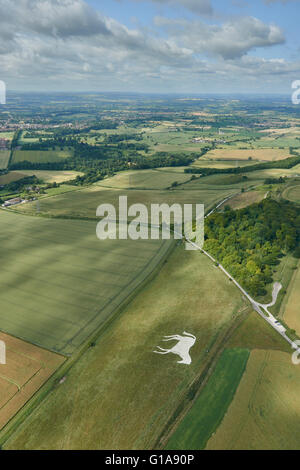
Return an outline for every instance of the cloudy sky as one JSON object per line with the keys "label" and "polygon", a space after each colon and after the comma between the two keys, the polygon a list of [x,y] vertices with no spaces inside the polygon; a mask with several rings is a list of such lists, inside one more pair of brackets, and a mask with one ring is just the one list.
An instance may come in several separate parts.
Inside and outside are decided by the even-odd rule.
{"label": "cloudy sky", "polygon": [[8,89],[20,90],[63,91],[120,91],[193,93],[256,92],[277,92],[290,93],[292,80],[300,79],[300,43],[299,26],[300,0],[13,0],[0,0],[0,79],[5,81]]}

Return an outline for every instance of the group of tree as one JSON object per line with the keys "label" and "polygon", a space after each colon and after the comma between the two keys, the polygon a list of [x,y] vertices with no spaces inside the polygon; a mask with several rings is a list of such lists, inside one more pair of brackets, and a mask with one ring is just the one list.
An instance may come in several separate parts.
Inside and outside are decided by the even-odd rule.
{"label": "group of tree", "polygon": [[42,184],[43,182],[34,175],[22,178],[16,181],[13,181],[7,184],[3,187],[2,191],[8,194],[16,193],[24,191],[26,187],[30,186],[32,187],[36,185]]}
{"label": "group of tree", "polygon": [[282,184],[286,182],[286,177],[273,178],[269,177],[270,178],[266,178],[264,182],[265,185],[280,184]]}
{"label": "group of tree", "polygon": [[126,141],[131,140],[139,141],[143,140],[143,136],[140,134],[113,134],[105,136],[104,141],[106,143],[111,144],[115,144],[117,143]]}
{"label": "group of tree", "polygon": [[300,208],[288,201],[277,201],[267,198],[261,202],[239,210],[232,210],[227,206],[223,212],[216,212],[205,220],[205,249],[213,255],[252,296],[262,296],[266,294],[266,285],[272,282],[274,266],[278,264],[280,257],[288,253],[292,253],[300,258]]}

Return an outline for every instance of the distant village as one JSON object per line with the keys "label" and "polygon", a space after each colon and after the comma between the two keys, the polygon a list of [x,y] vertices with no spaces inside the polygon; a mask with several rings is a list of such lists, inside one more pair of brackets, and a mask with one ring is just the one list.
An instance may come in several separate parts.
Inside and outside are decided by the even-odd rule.
{"label": "distant village", "polygon": [[27,123],[23,121],[17,122],[19,123],[14,123],[10,121],[2,121],[0,124],[0,132],[8,132],[22,130],[40,130],[60,128],[80,129],[84,129],[88,124],[84,122],[78,123],[62,123],[58,124],[48,123],[35,123],[31,122]]}
{"label": "distant village", "polygon": [[200,138],[196,138],[192,139],[192,142],[195,143],[213,143],[224,144],[228,142],[224,139],[214,139],[206,138],[198,137]]}
{"label": "distant village", "polygon": [[[228,142],[223,138],[210,138],[198,137],[193,139],[192,138],[192,143],[212,143],[221,144],[225,144]],[[224,135],[226,133],[219,129],[218,133],[220,137],[220,135]],[[202,130],[206,129],[203,126]],[[207,127],[210,128],[210,126]]]}

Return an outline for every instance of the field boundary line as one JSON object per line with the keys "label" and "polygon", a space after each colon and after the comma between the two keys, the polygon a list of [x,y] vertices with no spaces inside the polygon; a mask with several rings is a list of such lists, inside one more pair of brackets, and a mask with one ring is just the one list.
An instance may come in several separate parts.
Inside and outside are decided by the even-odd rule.
{"label": "field boundary line", "polygon": [[7,377],[2,375],[3,374],[0,374],[0,378],[1,378],[10,383],[14,385],[18,388],[18,391],[20,391],[22,387],[16,382],[13,380]]}

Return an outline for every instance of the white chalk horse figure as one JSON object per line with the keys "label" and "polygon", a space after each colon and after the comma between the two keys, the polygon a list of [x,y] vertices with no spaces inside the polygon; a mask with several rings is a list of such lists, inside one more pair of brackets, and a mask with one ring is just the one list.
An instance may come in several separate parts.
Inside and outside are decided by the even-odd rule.
{"label": "white chalk horse figure", "polygon": [[158,346],[159,351],[155,350],[154,353],[161,354],[165,354],[172,353],[180,356],[182,360],[176,362],[183,364],[191,364],[192,361],[189,352],[191,348],[194,344],[197,338],[193,335],[184,331],[183,336],[176,334],[177,335],[164,336],[163,341],[167,341],[178,340],[177,344],[170,349],[165,349]]}

